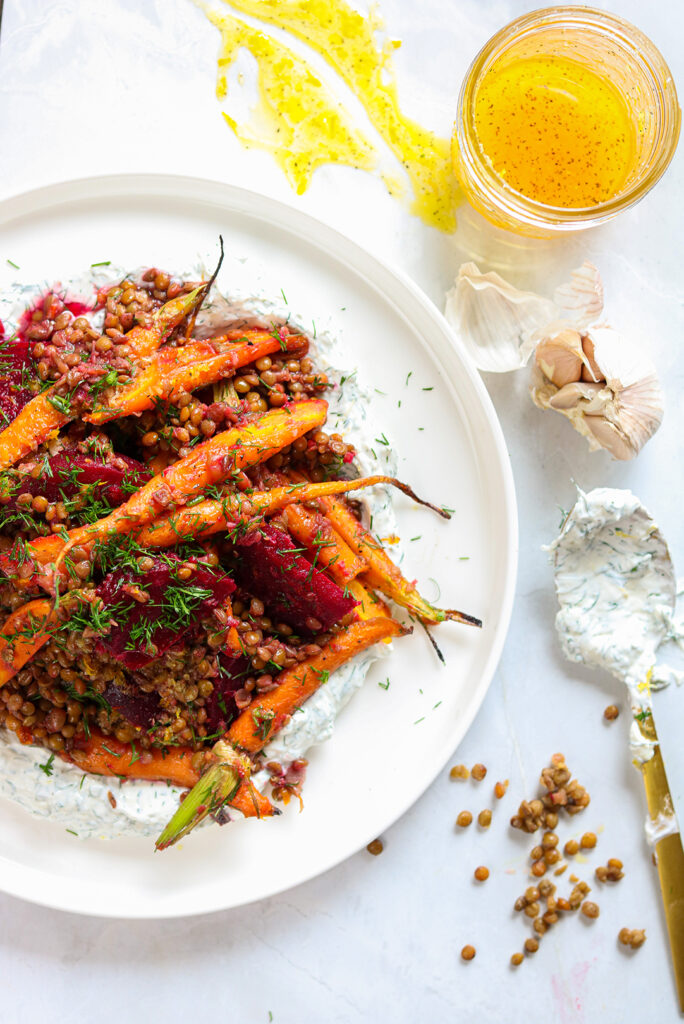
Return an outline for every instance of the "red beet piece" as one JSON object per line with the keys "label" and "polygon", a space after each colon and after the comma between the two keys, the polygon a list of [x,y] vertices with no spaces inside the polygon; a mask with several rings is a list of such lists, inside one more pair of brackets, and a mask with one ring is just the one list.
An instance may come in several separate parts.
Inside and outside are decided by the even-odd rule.
{"label": "red beet piece", "polygon": [[[153,567],[147,572],[137,573],[133,570],[113,570],[98,586],[97,591],[114,620],[109,632],[97,645],[131,670],[142,668],[169,649],[197,632],[201,618],[224,603],[236,587],[232,579],[223,573],[199,564],[189,580],[179,580],[177,570],[184,563],[174,555],[155,559]],[[150,596],[145,603],[134,600],[134,588],[144,591]]]}
{"label": "red beet piece", "polygon": [[241,655],[234,656],[221,652],[219,656],[219,675],[213,679],[214,689],[207,699],[205,705],[207,716],[205,724],[209,735],[224,731],[237,714],[238,710],[234,700],[236,692],[244,686],[245,681],[253,671],[248,658]]}
{"label": "red beet piece", "polygon": [[267,525],[251,531],[237,542],[240,557],[239,574],[244,588],[262,600],[273,617],[290,625],[303,633],[318,632],[306,624],[313,619],[319,621],[322,630],[327,630],[350,612],[358,604],[353,598],[346,596],[340,587],[312,565],[300,552],[286,532],[271,525]]}
{"label": "red beet piece", "polygon": [[132,489],[142,486],[150,477],[150,473],[143,464],[127,456],[114,454],[98,457],[84,454],[74,447],[68,447],[40,462],[41,474],[37,479],[27,473],[14,489],[15,497],[22,493],[44,496],[51,503],[75,497],[83,485],[99,485],[89,490],[89,497],[93,500],[105,501],[113,508],[123,503],[130,494]]}
{"label": "red beet piece", "polygon": [[31,369],[28,341],[17,337],[4,340],[4,327],[0,336],[0,430],[13,420],[33,396],[25,385],[26,376]]}
{"label": "red beet piece", "polygon": [[113,708],[134,725],[144,729],[150,729],[159,710],[160,698],[157,692],[146,693],[141,690],[132,681],[126,689],[113,682],[108,682],[102,696]]}

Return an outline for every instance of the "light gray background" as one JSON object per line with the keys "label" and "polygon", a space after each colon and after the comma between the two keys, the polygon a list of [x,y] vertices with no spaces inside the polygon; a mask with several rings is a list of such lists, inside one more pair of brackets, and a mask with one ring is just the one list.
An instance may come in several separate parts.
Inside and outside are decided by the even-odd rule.
{"label": "light gray background", "polygon": [[[218,34],[189,0],[6,0],[0,45],[0,192],[2,196],[59,179],[118,171],[166,171],[202,175],[257,189],[315,214],[407,270],[439,306],[461,260],[474,257],[525,284],[550,288],[586,256],[604,273],[609,317],[647,347],[659,365],[669,404],[663,428],[634,464],[617,464],[602,454],[589,456],[582,440],[560,419],[539,412],[527,401],[525,372],[487,380],[509,443],[519,501],[521,553],[517,603],[502,663],[481,712],[453,761],[488,765],[485,783],[451,783],[445,773],[385,837],[386,851],[376,860],[363,851],[332,872],[281,896],[237,911],[175,922],[114,922],[70,916],[1,896],[0,964],[4,1020],[100,1021],[181,1020],[203,1014],[218,1020],[284,1024],[372,1021],[583,1024],[678,1020],[657,880],[640,828],[646,808],[641,783],[626,754],[627,715],[608,727],[601,718],[604,705],[621,699],[617,684],[564,664],[552,631],[555,606],[550,570],[540,545],[552,539],[577,484],[631,487],[657,518],[684,573],[684,534],[681,515],[682,159],[644,204],[604,229],[561,244],[512,244],[463,210],[455,238],[446,238],[411,217],[386,195],[380,182],[353,170],[322,168],[306,196],[295,198],[268,154],[243,150],[223,123],[213,93]],[[590,879],[595,864],[619,855],[627,873],[620,885],[598,892],[601,917],[592,925],[574,916],[554,928],[534,960],[513,974],[507,960],[527,934],[510,905],[526,884],[526,843],[506,827],[519,799],[534,792],[539,769],[559,749],[593,796],[590,808],[576,823],[599,833],[599,848],[577,872]],[[405,109],[444,135],[449,132],[460,82],[470,60],[491,32],[534,5],[503,0],[382,0],[389,31],[405,43],[395,58]],[[626,0],[606,6],[634,21],[660,46],[682,84],[682,7],[671,0]],[[493,782],[510,778],[509,796],[496,809],[490,832],[454,832],[453,819],[464,806],[476,812],[490,801]],[[634,958],[616,947],[616,934],[622,925],[646,927],[649,940]],[[493,874],[483,888],[472,882],[472,870],[484,862]],[[463,965],[458,953],[466,941],[478,947],[475,962]],[[682,717],[681,700],[670,694],[671,715]]]}

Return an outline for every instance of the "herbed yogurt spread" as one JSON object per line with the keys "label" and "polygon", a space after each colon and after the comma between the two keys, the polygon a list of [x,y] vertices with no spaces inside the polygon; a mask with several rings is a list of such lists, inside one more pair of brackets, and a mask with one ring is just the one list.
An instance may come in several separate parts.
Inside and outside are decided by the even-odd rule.
{"label": "herbed yogurt spread", "polygon": [[[46,749],[21,745],[12,733],[0,729],[0,795],[21,805],[29,814],[61,824],[76,837],[110,839],[122,836],[156,836],[177,808],[181,791],[166,783],[116,779],[81,773],[78,768],[48,755]],[[326,393],[331,425],[357,448],[356,466],[361,474],[381,473],[395,475],[396,455],[388,445],[376,452],[369,441],[378,433],[369,421],[370,389],[360,382],[353,366],[344,372],[345,356],[332,328],[318,326],[312,346],[318,364],[337,385]],[[265,749],[265,757],[285,764],[304,755],[312,746],[331,738],[336,717],[363,683],[374,659],[388,655],[387,644],[371,649],[331,674],[325,685],[317,691]],[[304,324],[310,321],[259,291],[240,298],[216,291],[198,319],[198,327],[210,334],[214,323],[225,323],[231,315]],[[396,523],[390,491],[382,486],[363,491],[362,504],[378,536],[396,535]],[[41,292],[41,285],[13,283],[0,296],[0,317],[8,333],[13,330],[29,299]],[[70,295],[90,297],[96,287],[123,277],[124,269],[108,266],[106,272],[99,269],[60,283]],[[267,782],[265,771],[253,779],[262,788]],[[399,544],[392,549],[399,559],[404,556]],[[115,796],[116,808],[111,805],[108,794]],[[92,324],[99,326],[96,314]]]}
{"label": "herbed yogurt spread", "polygon": [[[549,547],[560,609],[556,618],[556,629],[564,654],[569,660],[605,670],[626,684],[634,716],[630,729],[630,748],[634,764],[640,765],[652,758],[657,741],[651,723],[652,709],[651,688],[682,679],[679,671],[657,664],[658,649],[666,639],[681,639],[681,628],[674,617],[678,587],[667,543],[652,517],[629,490],[599,488],[586,493],[579,490],[576,503],[564,522],[559,536]],[[674,815],[660,815],[654,820],[646,819],[646,835],[652,843],[679,829]]]}

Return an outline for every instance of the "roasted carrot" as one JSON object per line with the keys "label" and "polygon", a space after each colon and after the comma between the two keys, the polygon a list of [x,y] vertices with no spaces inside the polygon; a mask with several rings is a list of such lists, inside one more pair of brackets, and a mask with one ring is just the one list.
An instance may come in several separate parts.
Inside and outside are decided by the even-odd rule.
{"label": "roasted carrot", "polygon": [[[254,422],[219,433],[198,446],[193,452],[168,468],[148,482],[108,516],[94,523],[70,531],[55,563],[58,568],[70,550],[77,545],[89,545],[117,534],[133,534],[155,519],[162,509],[171,505],[182,506],[205,490],[209,485],[221,482],[235,471],[257,464],[275,454],[283,447],[325,421],[328,403],[318,398],[271,410]],[[51,546],[51,537],[44,546],[40,538],[31,546],[40,561],[41,547]]]}
{"label": "roasted carrot", "polygon": [[[319,654],[280,675],[277,689],[255,702],[232,723],[224,740],[219,740],[212,749],[220,761],[210,768],[193,788],[156,841],[157,850],[168,848],[193,829],[210,813],[216,811],[226,802],[236,807],[235,797],[247,783],[247,755],[256,755],[309,697],[326,682],[331,672],[374,643],[407,632],[402,626],[390,618],[377,618],[353,623],[335,636]],[[258,791],[254,788],[245,794],[247,801],[258,798]]]}
{"label": "roasted carrot", "polygon": [[[302,504],[313,502],[324,496],[341,494],[380,484],[387,484],[398,487],[419,501],[406,485],[386,476],[374,476],[347,481],[331,481],[316,483],[290,484],[248,494],[232,493],[220,499],[209,499],[162,516],[135,532],[137,542],[144,547],[171,547],[190,539],[202,539],[216,533],[234,529],[260,515],[269,515],[294,503]],[[65,543],[59,535],[53,535],[37,539],[26,545],[26,553],[20,562],[10,553],[0,554],[0,568],[8,575],[15,577],[17,586],[29,587],[39,584],[50,589],[52,581],[49,572],[42,574],[41,569],[47,569],[59,556]],[[21,564],[25,564],[27,558],[35,562],[35,572],[19,578],[16,572]],[[363,567],[368,564],[354,554]],[[337,580],[344,584],[347,578]]]}
{"label": "roasted carrot", "polygon": [[[128,743],[124,743],[93,729],[89,738],[83,745],[74,748],[62,756],[89,774],[155,781],[166,781],[179,787],[189,789],[195,786],[200,778],[200,774],[192,765],[193,750],[188,747],[171,748],[164,751],[155,747],[143,752]],[[274,809],[267,797],[246,782],[240,784],[229,804],[248,817],[266,817],[274,814]]]}
{"label": "roasted carrot", "polygon": [[6,619],[0,631],[0,685],[4,685],[22,668],[53,635],[52,630],[57,614],[50,600],[38,599],[21,606]]}
{"label": "roasted carrot", "polygon": [[306,548],[316,567],[327,571],[333,580],[343,586],[367,568],[367,563],[353,552],[322,514],[308,509],[300,503],[292,503],[282,511],[289,532],[293,538]]}
{"label": "roasted carrot", "polygon": [[330,674],[347,661],[370,646],[389,637],[401,635],[408,631],[393,619],[384,616],[362,621],[354,622],[336,634],[320,652],[308,660],[282,672],[278,678],[278,687],[255,701],[235,719],[228,729],[227,740],[231,745],[252,755],[256,755],[316,690],[327,681]]}
{"label": "roasted carrot", "polygon": [[246,330],[237,341],[229,342],[226,336],[190,342],[179,348],[164,348],[154,354],[140,369],[134,378],[126,385],[114,388],[99,405],[82,418],[89,422],[99,424],[124,416],[140,413],[155,406],[159,399],[172,402],[181,394],[218,381],[233,374],[236,369],[266,355],[279,351],[291,352],[301,348],[306,339],[299,335],[280,335],[263,330]]}
{"label": "roasted carrot", "polygon": [[414,615],[426,625],[434,624],[447,620],[452,620],[478,627],[482,625],[481,620],[456,610],[442,610],[431,605],[420,595],[415,585],[407,580],[385,552],[380,543],[362,525],[343,502],[331,497],[322,497],[318,504],[332,524],[353,550],[368,563],[369,568],[361,575],[361,581],[378,590]]}
{"label": "roasted carrot", "polygon": [[114,738],[93,730],[90,737],[83,746],[75,747],[64,756],[84,771],[92,774],[154,780],[163,780],[184,788],[191,788],[198,780],[199,774],[192,766],[193,751],[189,748],[171,748],[166,751],[154,748],[144,752],[144,760],[130,744],[120,742]]}
{"label": "roasted carrot", "polygon": [[391,617],[391,612],[387,604],[372,591],[363,585],[357,578],[348,581],[346,585],[347,591],[358,603],[353,613],[356,618],[363,620],[384,616]]}
{"label": "roasted carrot", "polygon": [[72,419],[71,415],[61,411],[50,402],[54,397],[54,389],[51,388],[30,400],[4,430],[0,431],[0,471],[10,467],[34,450],[55,431],[55,436],[60,427]]}
{"label": "roasted carrot", "polygon": [[125,334],[125,343],[129,350],[130,356],[135,360],[151,355],[167,340],[173,330],[187,317],[199,309],[213,281],[213,277],[210,281],[202,282],[198,287],[187,293],[183,293],[161,306],[152,316],[152,325],[147,328],[138,325]]}
{"label": "roasted carrot", "polygon": [[[140,546],[161,547],[173,546],[187,539],[201,539],[252,520],[255,515],[269,515],[292,504],[313,502],[323,496],[343,494],[379,484],[389,484],[411,493],[409,487],[396,480],[383,476],[314,483],[299,483],[243,494],[228,494],[220,499],[209,499],[160,517],[135,535]],[[52,537],[34,541],[28,552],[42,565],[53,557],[59,546]]]}
{"label": "roasted carrot", "polygon": [[[76,417],[76,411],[71,412],[69,400],[59,393],[63,385],[59,382],[30,400],[8,426],[0,432],[0,471],[8,468],[35,449],[62,426]],[[204,285],[167,303],[154,314],[151,328],[134,327],[125,337],[132,357],[136,359],[154,352],[185,317],[201,303],[208,285]],[[86,383],[84,377],[81,382]]]}

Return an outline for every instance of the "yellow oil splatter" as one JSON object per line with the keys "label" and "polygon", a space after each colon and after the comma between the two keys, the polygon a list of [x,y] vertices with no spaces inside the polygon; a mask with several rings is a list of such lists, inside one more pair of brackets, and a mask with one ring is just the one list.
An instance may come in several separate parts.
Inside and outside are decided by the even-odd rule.
{"label": "yellow oil splatter", "polygon": [[222,114],[242,144],[268,149],[282,168],[294,190],[300,195],[308,187],[314,170],[324,163],[337,163],[372,171],[377,165],[377,152],[355,127],[341,105],[305,62],[280,42],[235,18],[206,11],[207,15],[221,32],[222,41],[218,64],[217,97],[224,99],[228,91],[228,71],[241,49],[246,49],[259,64],[259,105],[254,123],[241,125],[226,112]]}
{"label": "yellow oil splatter", "polygon": [[[223,0],[232,9],[290,33],[320,55],[344,81],[363,106],[372,125],[403,166],[413,191],[412,211],[428,224],[449,232],[455,230],[455,208],[462,196],[452,169],[449,140],[440,138],[401,112],[390,54],[401,44],[393,39],[379,47],[375,37],[384,26],[374,9],[366,16],[353,9],[345,0]],[[304,191],[315,167],[328,162],[345,163],[368,171],[376,166],[376,154],[364,136],[356,130],[338,102],[313,73],[308,64],[276,40],[235,19],[206,12],[223,34],[217,93],[225,95],[226,70],[241,47],[247,48],[257,61],[260,74],[261,113],[267,134],[258,134],[226,117],[241,141],[270,149],[298,191]],[[296,168],[293,172],[287,152],[288,144],[282,137],[283,121],[290,132],[295,124]],[[393,195],[399,195],[396,179],[384,178]],[[324,127],[322,136],[310,125],[304,113]]]}

